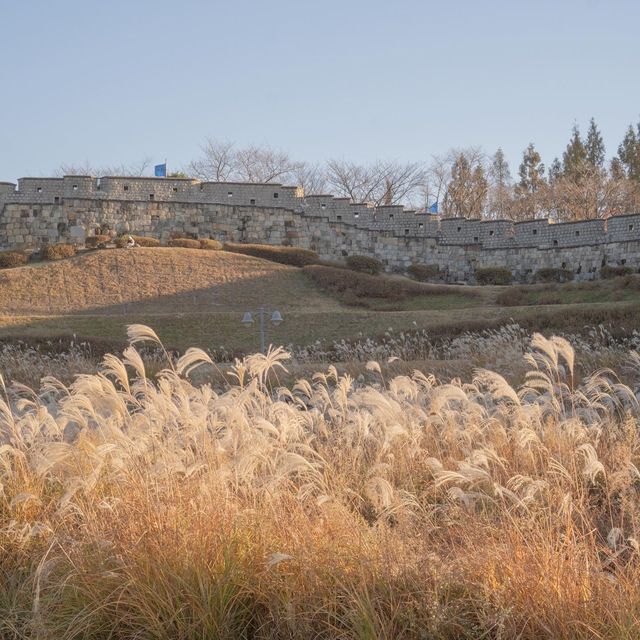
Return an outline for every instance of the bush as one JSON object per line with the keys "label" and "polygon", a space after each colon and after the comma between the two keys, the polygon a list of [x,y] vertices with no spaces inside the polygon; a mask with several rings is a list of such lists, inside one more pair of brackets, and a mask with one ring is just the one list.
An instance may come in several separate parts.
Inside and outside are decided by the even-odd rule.
{"label": "bush", "polygon": [[496,303],[502,306],[512,307],[513,306],[524,306],[530,304],[530,302],[526,291],[520,287],[510,287],[502,291],[496,296]]}
{"label": "bush", "polygon": [[104,248],[105,246],[112,238],[108,235],[104,235],[100,235],[90,236],[85,239],[85,246],[88,248]]}
{"label": "bush", "polygon": [[223,249],[226,251],[243,254],[276,262],[283,264],[302,267],[318,262],[318,256],[316,252],[306,249],[273,245],[253,244],[245,244],[228,242],[223,245]]}
{"label": "bush", "polygon": [[[407,287],[395,280],[372,276],[372,275],[341,268],[316,265],[304,266],[304,270],[318,286],[333,293],[343,294],[347,298],[354,297],[358,298],[367,297],[371,298],[402,299],[407,293]],[[408,281],[406,285],[412,285]]]}
{"label": "bush", "polygon": [[349,269],[356,271],[373,275],[379,274],[383,269],[383,263],[375,258],[363,255],[354,255],[346,257],[346,264]]}
{"label": "bush", "polygon": [[177,247],[195,249],[200,249],[201,247],[200,241],[194,239],[184,238],[176,238],[168,240],[168,247]]}
{"label": "bush", "polygon": [[128,239],[130,235],[135,240],[136,244],[142,247],[160,247],[160,241],[156,238],[146,236],[142,236],[130,234],[123,234],[116,239],[115,243],[118,248],[125,248],[127,245]]}
{"label": "bush", "polygon": [[605,265],[601,268],[600,273],[601,278],[605,279],[609,279],[622,276],[628,276],[634,273],[634,271],[632,267],[626,265],[616,266]]}
{"label": "bush", "polygon": [[56,244],[45,245],[42,250],[42,258],[45,260],[60,260],[74,256],[77,252],[76,246],[71,244],[63,243]]}
{"label": "bush", "polygon": [[17,251],[2,251],[0,254],[0,268],[10,268],[20,266],[25,264],[28,262],[29,258],[27,254],[23,252]]}
{"label": "bush", "polygon": [[222,244],[220,241],[213,239],[199,239],[200,248],[205,250],[216,251],[222,250]]}
{"label": "bush", "polygon": [[488,267],[476,269],[475,274],[476,280],[479,285],[508,285],[512,283],[513,276],[510,270],[504,267]]}
{"label": "bush", "polygon": [[409,274],[417,280],[423,282],[440,277],[440,269],[439,265],[433,264],[412,264],[407,270]]}
{"label": "bush", "polygon": [[535,279],[537,282],[552,283],[550,282],[562,283],[571,282],[574,278],[574,274],[571,270],[560,268],[541,268],[535,274]]}
{"label": "bush", "polygon": [[[303,271],[320,287],[330,292],[339,294],[343,301],[350,304],[363,304],[356,298],[381,298],[391,300],[400,300],[409,296],[432,295],[445,295],[454,292],[459,295],[459,288],[446,285],[435,285],[421,284],[407,279],[393,278],[385,276],[375,276],[338,267],[315,265],[304,266]],[[477,295],[469,289],[468,295]]]}

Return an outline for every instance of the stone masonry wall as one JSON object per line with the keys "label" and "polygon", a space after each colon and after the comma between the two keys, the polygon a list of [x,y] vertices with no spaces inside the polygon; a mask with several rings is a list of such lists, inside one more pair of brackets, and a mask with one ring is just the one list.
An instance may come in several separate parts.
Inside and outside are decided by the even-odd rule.
{"label": "stone masonry wall", "polygon": [[471,281],[478,267],[506,266],[519,281],[530,281],[536,270],[547,266],[573,270],[578,280],[594,279],[603,264],[625,265],[640,269],[640,214],[565,224],[550,224],[546,219],[522,222],[443,219],[393,206],[375,208],[326,195],[304,197],[299,189],[275,184],[205,183],[189,179],[178,179],[66,176],[62,178],[22,178],[17,189],[13,183],[0,183],[0,246],[6,248],[38,247],[50,242],[84,243],[85,237],[107,231],[119,233],[130,232],[167,239],[173,231],[196,237],[235,241],[293,245],[316,250],[325,259],[339,259],[356,253],[379,257],[389,269],[403,270],[413,263],[438,264],[447,281]]}

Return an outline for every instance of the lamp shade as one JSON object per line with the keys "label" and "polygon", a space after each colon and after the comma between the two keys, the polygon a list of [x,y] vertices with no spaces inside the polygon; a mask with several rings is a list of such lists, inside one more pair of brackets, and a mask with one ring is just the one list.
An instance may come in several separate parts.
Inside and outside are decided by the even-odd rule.
{"label": "lamp shade", "polygon": [[283,318],[281,314],[278,310],[274,310],[272,314],[271,319],[272,324],[276,325],[276,326],[283,322]]}
{"label": "lamp shade", "polygon": [[249,326],[254,323],[253,322],[253,317],[251,313],[252,312],[245,312],[241,321],[244,325]]}

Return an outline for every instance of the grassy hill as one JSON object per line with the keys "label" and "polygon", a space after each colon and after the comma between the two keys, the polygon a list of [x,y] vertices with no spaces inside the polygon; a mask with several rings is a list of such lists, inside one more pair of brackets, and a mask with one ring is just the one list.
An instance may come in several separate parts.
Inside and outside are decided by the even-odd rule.
{"label": "grassy hill", "polygon": [[[264,305],[281,310],[286,321],[278,327],[268,327],[267,340],[276,343],[308,344],[319,339],[336,340],[379,335],[390,329],[399,331],[416,328],[428,329],[434,335],[491,327],[514,320],[530,328],[579,330],[582,326],[609,322],[623,332],[637,325],[635,319],[640,309],[640,288],[637,281],[609,281],[564,285],[545,285],[530,287],[448,287],[424,285],[417,294],[398,300],[360,298],[355,301],[337,293],[328,293],[319,287],[300,269],[234,253],[174,248],[141,248],[133,250],[109,250],[88,252],[65,261],[37,263],[0,272],[0,338],[28,339],[70,335],[119,342],[124,341],[126,325],[137,321],[154,327],[167,345],[181,348],[196,345],[212,348],[223,346],[236,350],[254,350],[257,346],[257,331],[244,328],[240,322],[242,312]],[[398,286],[407,281],[398,277]]]}
{"label": "grassy hill", "polygon": [[292,309],[321,308],[326,309],[338,306],[335,301],[312,285],[299,269],[243,255],[226,252],[176,248],[138,248],[134,250],[109,250],[88,252],[63,261],[37,263],[0,272],[0,305],[6,314],[26,315],[41,314],[45,315],[98,313],[102,315],[129,313],[173,313],[186,311],[240,311],[266,302]]}

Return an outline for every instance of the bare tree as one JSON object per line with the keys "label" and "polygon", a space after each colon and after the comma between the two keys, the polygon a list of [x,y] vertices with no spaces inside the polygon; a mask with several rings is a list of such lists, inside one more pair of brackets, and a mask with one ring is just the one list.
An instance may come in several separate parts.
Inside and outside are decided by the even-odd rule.
{"label": "bare tree", "polygon": [[451,180],[448,185],[444,203],[445,214],[452,216],[474,218],[481,217],[485,205],[488,188],[488,183],[484,173],[484,168],[482,164],[475,162],[465,153],[459,152],[454,161],[451,170]]}
{"label": "bare tree", "polygon": [[208,138],[201,147],[202,157],[191,162],[188,167],[188,172],[194,177],[203,180],[210,180],[218,182],[223,182],[231,180],[236,168],[236,160],[233,143],[226,141],[220,141]]}
{"label": "bare tree", "polygon": [[233,143],[208,138],[201,148],[202,156],[189,164],[188,170],[190,174],[202,180],[209,180],[222,182],[229,181],[237,181],[263,183],[292,181],[297,164],[286,152],[268,147],[262,147],[254,145],[237,149]]}
{"label": "bare tree", "polygon": [[296,186],[302,187],[305,195],[318,195],[327,193],[327,178],[326,173],[320,165],[303,162],[297,162],[292,172]]}
{"label": "bare tree", "polygon": [[332,192],[342,197],[347,197],[358,203],[367,202],[376,206],[383,205],[394,205],[408,202],[413,198],[417,197],[421,188],[424,184],[424,171],[421,165],[417,163],[377,162],[367,166],[340,160],[332,160],[327,163],[327,183]]}
{"label": "bare tree", "polygon": [[563,176],[559,177],[552,186],[555,208],[561,221],[568,221],[604,218],[629,212],[637,203],[631,181],[624,178],[616,178],[611,176],[602,168],[585,163],[579,175]]}
{"label": "bare tree", "polygon": [[55,172],[56,175],[61,177],[65,175],[86,175],[99,177],[104,176],[120,176],[139,177],[144,175],[148,170],[151,165],[151,160],[148,156],[139,161],[129,164],[97,166],[87,162],[80,164],[69,164],[63,163]]}

